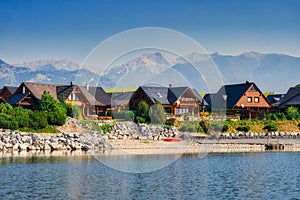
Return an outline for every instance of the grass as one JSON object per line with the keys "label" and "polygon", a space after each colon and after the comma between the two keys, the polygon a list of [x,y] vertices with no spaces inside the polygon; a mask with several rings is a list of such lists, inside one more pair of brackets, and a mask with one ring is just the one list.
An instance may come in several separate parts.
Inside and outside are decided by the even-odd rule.
{"label": "grass", "polygon": [[29,128],[19,128],[18,130],[22,132],[38,133],[60,133],[60,131],[54,126],[50,126],[49,124],[46,128],[42,129],[37,129],[37,130]]}
{"label": "grass", "polygon": [[123,92],[133,92],[137,90],[137,88],[109,88],[111,89],[107,89],[104,91],[108,93]]}

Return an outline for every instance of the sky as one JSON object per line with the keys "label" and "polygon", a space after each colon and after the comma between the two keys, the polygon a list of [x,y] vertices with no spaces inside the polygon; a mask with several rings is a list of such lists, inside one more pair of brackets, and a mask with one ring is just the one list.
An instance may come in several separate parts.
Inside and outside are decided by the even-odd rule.
{"label": "sky", "polygon": [[282,53],[300,57],[300,0],[294,0],[172,0],[154,0],[150,1],[132,0],[123,1],[109,0],[0,0],[0,59],[10,63],[17,63],[34,60],[47,59],[59,59],[66,58],[81,63],[91,50],[101,42],[115,34],[134,28],[149,27],[159,27],[166,28],[181,32],[193,38],[205,48],[210,53],[217,52],[224,54],[237,55],[244,52],[253,51],[264,53]]}

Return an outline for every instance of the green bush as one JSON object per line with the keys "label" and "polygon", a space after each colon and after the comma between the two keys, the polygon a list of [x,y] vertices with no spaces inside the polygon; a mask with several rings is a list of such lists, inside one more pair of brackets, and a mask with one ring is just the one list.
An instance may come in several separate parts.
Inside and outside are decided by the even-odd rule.
{"label": "green bush", "polygon": [[149,112],[149,116],[151,120],[151,123],[160,124],[164,124],[166,120],[165,111],[161,103],[162,102],[156,101],[154,105],[150,108]]}
{"label": "green bush", "polygon": [[17,107],[15,108],[14,109],[12,115],[13,119],[18,122],[18,127],[20,128],[24,128],[29,126],[29,113],[33,111],[26,109],[21,108],[23,107]]}
{"label": "green bush", "polygon": [[286,118],[290,120],[298,119],[299,117],[299,113],[297,108],[292,106],[288,108],[287,109],[286,114]]}
{"label": "green bush", "polygon": [[47,127],[48,126],[47,115],[45,112],[38,111],[34,111],[30,113],[29,127],[27,128],[36,129],[43,129]]}
{"label": "green bush", "polygon": [[201,120],[200,122],[199,120],[199,125],[202,129],[204,133],[208,133],[209,125],[210,127],[210,122],[207,120]]}
{"label": "green bush", "polygon": [[146,119],[140,116],[137,116],[136,119],[137,122],[140,123],[146,123]]}
{"label": "green bush", "polygon": [[136,107],[134,112],[136,119],[136,121],[142,123],[149,122],[149,105],[144,101],[142,101],[138,103]]}
{"label": "green bush", "polygon": [[2,113],[0,113],[0,127],[2,128],[15,130],[18,129],[18,124],[16,120],[15,119],[11,119],[13,118],[9,115]]}
{"label": "green bush", "polygon": [[100,127],[103,132],[106,133],[110,132],[112,129],[112,125],[108,124],[105,124]]}
{"label": "green bush", "polygon": [[41,111],[42,111],[47,114],[47,116],[48,124],[53,125],[61,125],[65,124],[66,119],[67,115],[66,116],[67,112],[65,105],[54,98],[50,93],[45,91],[42,96],[40,103],[39,101],[38,110]]}
{"label": "green bush", "polygon": [[273,131],[277,131],[278,129],[275,123],[268,122],[264,127],[263,129],[268,131],[269,132]]}
{"label": "green bush", "polygon": [[70,117],[78,119],[82,119],[82,118],[79,106],[73,105],[72,104],[63,102],[63,104],[66,110],[66,115]]}
{"label": "green bush", "polygon": [[250,131],[250,127],[248,126],[238,126],[236,129],[237,131],[248,132]]}
{"label": "green bush", "polygon": [[127,121],[133,121],[134,119],[134,112],[132,111],[123,111],[117,112],[113,111],[115,112],[111,112],[112,117],[115,119],[121,119]]}

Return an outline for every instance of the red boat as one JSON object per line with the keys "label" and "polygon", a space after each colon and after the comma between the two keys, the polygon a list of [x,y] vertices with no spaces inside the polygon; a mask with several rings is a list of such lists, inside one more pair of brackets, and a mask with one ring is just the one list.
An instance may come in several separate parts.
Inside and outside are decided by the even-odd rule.
{"label": "red boat", "polygon": [[165,138],[164,141],[169,142],[179,142],[183,140],[180,138]]}

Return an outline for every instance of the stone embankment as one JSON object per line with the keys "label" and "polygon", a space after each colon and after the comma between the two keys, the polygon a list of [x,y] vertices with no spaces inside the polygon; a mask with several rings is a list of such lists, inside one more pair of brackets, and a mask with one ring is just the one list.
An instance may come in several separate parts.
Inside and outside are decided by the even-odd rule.
{"label": "stone embankment", "polygon": [[[131,122],[120,122],[112,125],[112,130],[108,133],[104,134],[100,134],[80,126],[78,121],[70,121],[68,126],[72,126],[72,130],[65,128],[62,133],[54,134],[40,134],[26,133],[15,131],[0,129],[0,151],[6,152],[13,151],[43,151],[48,150],[52,151],[59,150],[66,150],[71,151],[78,150],[82,151],[118,148],[127,148],[134,149],[144,148],[144,149],[159,148],[165,145],[164,139],[171,137],[180,137],[184,139],[184,142],[188,142],[191,149],[200,148],[208,140],[208,136],[201,136],[195,137],[191,136],[187,133],[179,133],[175,127],[168,127],[152,125],[138,124]],[[241,133],[223,133],[214,138],[213,149],[209,152],[246,152],[272,150],[300,151],[300,134],[296,132],[282,132],[260,133],[249,132],[245,134]],[[196,144],[192,146],[190,144]]]}
{"label": "stone embankment", "polygon": [[144,124],[136,124],[132,122],[125,122],[123,123],[118,123],[114,125],[111,132],[107,134],[107,138],[110,139],[136,139],[143,140],[141,139],[154,140],[164,140],[165,138],[178,136],[177,128],[173,127],[168,127],[152,125],[149,126]]}
{"label": "stone embankment", "polygon": [[84,134],[72,133],[50,134],[42,134],[24,133],[16,131],[5,130],[1,130],[0,137],[0,151],[15,151],[13,150],[19,151],[26,150],[24,151],[35,150],[52,150],[50,151],[59,150],[82,150],[86,151],[90,149],[102,148],[106,147],[104,140],[102,137],[95,133],[88,133]]}

